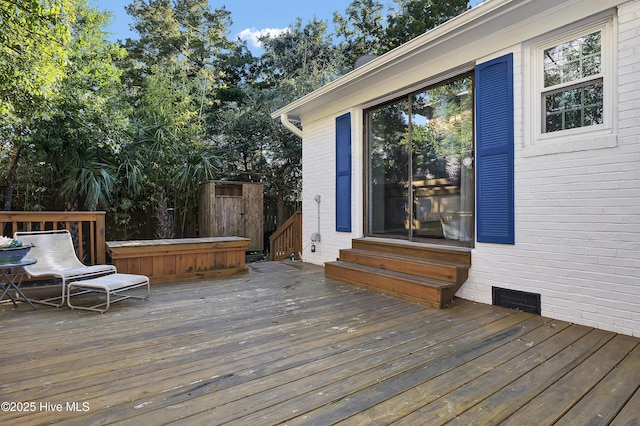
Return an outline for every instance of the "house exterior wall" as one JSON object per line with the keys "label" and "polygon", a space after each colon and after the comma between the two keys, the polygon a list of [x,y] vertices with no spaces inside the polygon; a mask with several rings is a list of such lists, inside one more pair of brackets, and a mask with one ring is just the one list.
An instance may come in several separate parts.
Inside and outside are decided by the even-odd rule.
{"label": "house exterior wall", "polygon": [[[327,261],[335,260],[339,255],[339,249],[351,247],[351,239],[363,236],[363,203],[362,194],[363,156],[362,127],[355,124],[363,122],[361,110],[341,111],[328,117],[309,123],[304,123],[304,131],[302,165],[303,175],[302,201],[303,217],[303,246],[302,261],[322,265]],[[336,201],[335,154],[335,135],[336,129],[335,118],[351,111],[352,124],[351,128],[352,144],[352,209],[351,214],[352,232],[336,232],[335,205]],[[320,233],[320,242],[312,243],[311,238],[313,233]],[[320,203],[316,201],[316,195],[320,195]],[[316,252],[310,251],[313,243]]]}
{"label": "house exterior wall", "polygon": [[514,68],[515,104],[522,107],[515,109],[515,154],[516,244],[512,246],[489,244],[476,244],[469,279],[459,291],[458,296],[480,302],[492,304],[492,286],[541,293],[541,315],[640,337],[640,3],[634,0],[619,7],[616,30],[618,43],[616,85],[618,111],[612,136],[608,138],[584,136],[578,143],[571,140],[541,150],[531,144],[524,129],[529,101],[524,97],[523,46],[514,47]]}
{"label": "house exterior wall", "polygon": [[[527,40],[510,39],[512,44],[494,43],[499,50],[492,52],[482,50],[482,56],[474,58],[476,65],[511,52],[514,58],[515,190],[515,245],[475,243],[469,279],[458,292],[459,297],[483,303],[492,303],[492,286],[541,293],[542,315],[640,337],[640,1],[631,0],[618,7],[613,26],[616,49],[613,103],[615,107],[611,135],[588,135],[556,141],[547,145],[536,144],[530,135],[532,99],[528,77],[530,47]],[[363,183],[364,144],[362,128],[363,109],[372,105],[363,103],[347,110],[314,112],[313,121],[304,122],[303,165],[303,261],[319,264],[336,259],[340,249],[351,247],[351,239],[363,236]],[[346,112],[352,113],[352,194],[352,233],[335,232],[335,118]],[[311,254],[311,234],[318,231],[316,195],[320,195],[320,232],[322,240]],[[371,99],[381,99],[381,94],[371,92]],[[561,22],[563,17],[554,13],[553,20]],[[411,76],[406,76],[405,81],[396,84],[410,84]],[[568,12],[565,19],[572,19]]]}

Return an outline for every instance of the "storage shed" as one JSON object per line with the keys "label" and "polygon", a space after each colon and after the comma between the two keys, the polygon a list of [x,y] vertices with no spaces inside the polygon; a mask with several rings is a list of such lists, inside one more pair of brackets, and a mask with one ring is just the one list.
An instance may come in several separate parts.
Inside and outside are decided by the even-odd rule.
{"label": "storage shed", "polygon": [[263,184],[257,183],[222,181],[210,181],[202,184],[200,188],[199,217],[199,236],[204,237],[224,237],[233,236],[249,238],[250,240],[248,251],[264,251],[263,222]]}

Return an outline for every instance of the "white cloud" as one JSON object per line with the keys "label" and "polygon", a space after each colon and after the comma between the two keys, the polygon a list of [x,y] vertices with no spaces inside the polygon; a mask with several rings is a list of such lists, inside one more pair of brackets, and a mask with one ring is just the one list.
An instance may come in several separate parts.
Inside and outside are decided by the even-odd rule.
{"label": "white cloud", "polygon": [[282,34],[290,31],[289,28],[269,28],[261,29],[251,28],[247,28],[238,33],[237,37],[243,40],[247,41],[256,48],[261,48],[262,44],[259,39],[265,36],[271,37],[276,37]]}

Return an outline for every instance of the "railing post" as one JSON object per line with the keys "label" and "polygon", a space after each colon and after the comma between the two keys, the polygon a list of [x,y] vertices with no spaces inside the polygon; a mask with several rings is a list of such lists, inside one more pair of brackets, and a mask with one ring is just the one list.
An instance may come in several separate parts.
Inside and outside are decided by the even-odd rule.
{"label": "railing post", "polygon": [[96,264],[102,264],[106,263],[106,237],[105,212],[96,212],[95,227],[95,235],[96,241],[95,245],[96,249]]}
{"label": "railing post", "polygon": [[293,228],[294,251],[294,255],[296,259],[300,260],[302,251],[302,214],[300,210],[295,213],[295,224]]}

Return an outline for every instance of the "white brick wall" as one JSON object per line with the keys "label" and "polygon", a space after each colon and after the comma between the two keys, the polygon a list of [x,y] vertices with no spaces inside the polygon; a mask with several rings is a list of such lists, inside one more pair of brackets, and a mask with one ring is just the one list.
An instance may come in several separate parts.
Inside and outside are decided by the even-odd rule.
{"label": "white brick wall", "polygon": [[[512,246],[478,244],[474,252],[470,279],[459,292],[460,297],[491,304],[491,286],[541,293],[542,315],[640,337],[640,1],[631,1],[620,7],[618,18],[617,96],[619,103],[614,147],[595,149],[591,147],[603,145],[584,143],[587,149],[544,155],[524,155],[526,143],[522,130],[523,121],[527,116],[522,109],[515,111],[516,137],[515,183],[516,187],[516,244]],[[523,62],[514,58],[516,105],[528,106],[522,97],[522,75],[517,68]]]}
{"label": "white brick wall", "polygon": [[[361,122],[361,114],[357,111],[351,113],[352,129],[352,233],[335,232],[335,118],[347,112],[343,111],[315,122],[304,124],[303,157],[303,192],[302,196],[303,220],[303,261],[320,265],[338,258],[340,248],[350,248],[352,239],[362,236],[362,213],[361,182],[356,180],[362,175],[361,157],[362,135],[354,130],[360,127],[353,124]],[[312,233],[318,232],[318,204],[315,200],[315,195],[320,195],[320,227],[321,241],[315,244],[315,253],[311,252],[311,237]]]}

